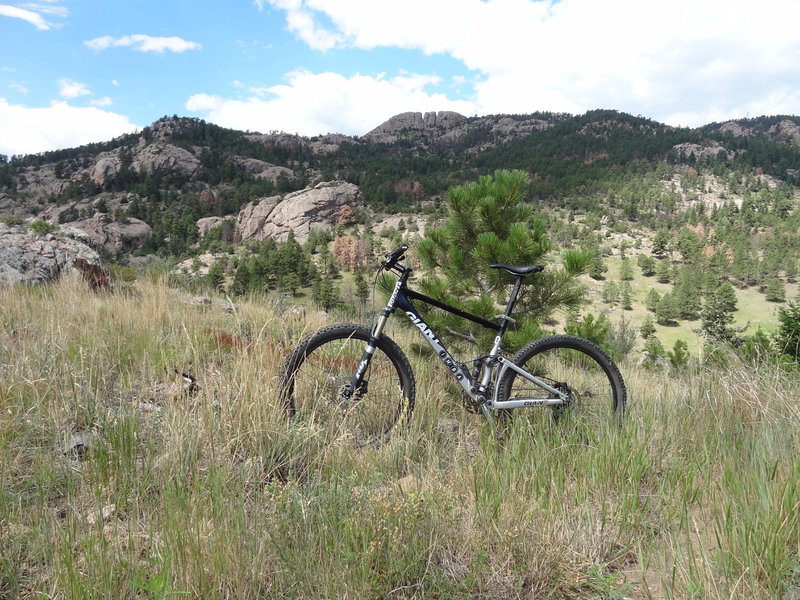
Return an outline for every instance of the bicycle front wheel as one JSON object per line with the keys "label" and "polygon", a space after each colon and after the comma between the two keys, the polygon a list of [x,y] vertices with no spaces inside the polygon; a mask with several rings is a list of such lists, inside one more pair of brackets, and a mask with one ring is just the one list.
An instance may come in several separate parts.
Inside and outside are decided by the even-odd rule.
{"label": "bicycle front wheel", "polygon": [[[536,340],[519,351],[512,359],[514,363],[545,383],[567,395],[567,403],[552,407],[552,416],[557,421],[567,421],[581,428],[591,429],[598,433],[604,430],[621,426],[626,406],[627,393],[621,373],[612,359],[597,345],[584,339],[566,335],[554,335]],[[498,397],[500,401],[526,398],[535,399],[544,399],[556,397],[509,368],[500,385]],[[504,416],[511,416],[507,411]]]}
{"label": "bicycle front wheel", "polygon": [[378,445],[388,440],[396,429],[409,419],[414,407],[415,381],[409,361],[400,348],[388,337],[382,335],[372,356],[362,382],[355,386],[354,377],[370,336],[370,330],[362,325],[340,324],[324,328],[304,339],[287,360],[282,371],[280,385],[280,398],[288,417],[306,425],[313,434],[324,436],[328,442],[361,447]]}

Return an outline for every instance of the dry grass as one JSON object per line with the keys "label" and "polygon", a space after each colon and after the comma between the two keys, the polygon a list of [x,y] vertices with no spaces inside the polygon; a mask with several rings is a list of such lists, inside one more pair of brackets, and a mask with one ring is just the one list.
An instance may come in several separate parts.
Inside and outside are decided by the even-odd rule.
{"label": "dry grass", "polygon": [[[442,370],[411,354],[418,381],[417,413],[404,434],[374,451],[327,447],[297,426],[286,423],[276,400],[276,378],[287,349],[324,321],[320,315],[298,315],[268,301],[241,301],[233,312],[189,305],[186,295],[159,282],[142,281],[125,293],[92,294],[73,282],[52,288],[0,290],[0,596],[12,598],[166,598],[178,594],[199,598],[781,598],[800,593],[800,387],[797,376],[767,365],[754,370],[737,363],[676,378],[623,365],[631,400],[629,418],[621,434],[596,440],[578,438],[552,424],[530,427],[521,422],[500,446],[478,417],[464,413]],[[198,392],[187,395],[178,370],[197,377]],[[404,332],[394,332],[404,349],[409,347]]]}

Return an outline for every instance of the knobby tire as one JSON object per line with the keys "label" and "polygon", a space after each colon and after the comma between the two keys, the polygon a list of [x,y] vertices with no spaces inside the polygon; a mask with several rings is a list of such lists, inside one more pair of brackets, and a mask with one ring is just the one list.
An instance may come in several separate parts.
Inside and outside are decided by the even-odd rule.
{"label": "knobby tire", "polygon": [[352,381],[370,335],[370,328],[357,324],[337,324],[322,329],[302,340],[287,360],[280,376],[280,400],[288,417],[308,427],[311,432],[325,436],[330,443],[338,443],[360,447],[380,445],[388,440],[394,432],[410,418],[414,407],[415,393],[415,379],[408,359],[394,341],[384,335],[380,338],[361,387],[348,395],[347,387]]}

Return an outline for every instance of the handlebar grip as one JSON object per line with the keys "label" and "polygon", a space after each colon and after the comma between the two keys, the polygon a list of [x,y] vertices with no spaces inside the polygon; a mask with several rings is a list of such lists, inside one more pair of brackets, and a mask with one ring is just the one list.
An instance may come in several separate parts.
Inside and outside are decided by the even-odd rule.
{"label": "handlebar grip", "polygon": [[402,244],[394,249],[391,253],[387,254],[383,263],[383,268],[388,271],[399,261],[403,259],[404,255],[408,248],[408,244]]}

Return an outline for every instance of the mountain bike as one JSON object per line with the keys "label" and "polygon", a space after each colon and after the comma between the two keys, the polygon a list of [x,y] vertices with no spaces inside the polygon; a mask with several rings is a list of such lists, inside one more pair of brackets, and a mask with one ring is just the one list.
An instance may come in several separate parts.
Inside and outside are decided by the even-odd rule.
{"label": "mountain bike", "polygon": [[[509,359],[501,354],[504,336],[512,321],[512,311],[525,280],[545,269],[542,265],[517,266],[495,263],[491,268],[504,270],[515,280],[504,312],[491,321],[436,300],[408,287],[413,268],[402,264],[408,245],[402,244],[385,256],[378,270],[394,272],[397,280],[388,302],[370,328],[362,324],[344,323],[325,327],[303,339],[286,360],[280,376],[280,401],[289,418],[300,421],[335,440],[355,446],[376,446],[386,441],[411,417],[415,402],[415,377],[409,360],[397,344],[383,332],[388,320],[397,308],[410,320],[461,389],[467,410],[483,415],[496,431],[503,429],[498,425],[509,422],[515,410],[549,406],[556,421],[567,420],[592,428],[617,428],[621,426],[626,406],[626,387],[618,367],[605,351],[586,339],[568,335],[552,335],[533,340]],[[494,342],[489,353],[464,362],[457,361],[416,309],[411,300],[417,300],[470,321],[495,332]]]}

